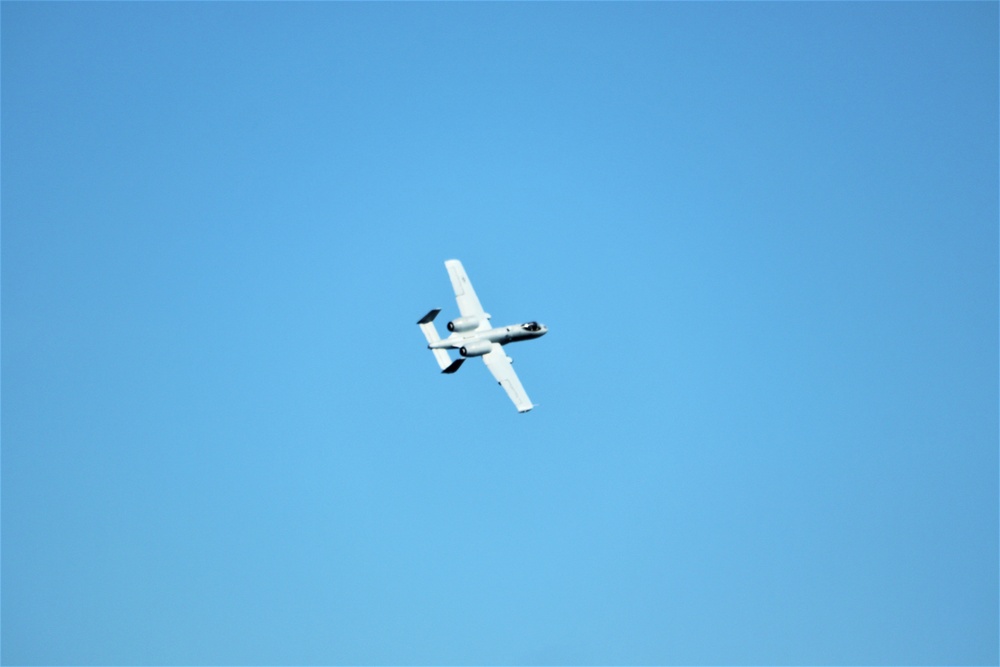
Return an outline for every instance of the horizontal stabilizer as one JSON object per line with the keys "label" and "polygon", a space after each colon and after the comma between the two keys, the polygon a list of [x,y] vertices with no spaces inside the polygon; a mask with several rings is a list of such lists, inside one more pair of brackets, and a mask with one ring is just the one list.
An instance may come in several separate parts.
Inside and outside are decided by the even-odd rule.
{"label": "horizontal stabilizer", "polygon": [[[441,309],[433,309],[422,318],[418,322],[419,327],[424,334],[429,345],[439,341],[440,338],[433,322]],[[458,367],[456,364],[452,369],[453,363],[448,353],[445,349],[436,348],[431,350],[442,371],[447,372],[454,372]]]}
{"label": "horizontal stabilizer", "polygon": [[[432,349],[435,358],[443,372],[449,372],[448,370],[453,364],[453,363],[447,351],[439,348],[437,349]],[[457,369],[457,365],[451,372]]]}

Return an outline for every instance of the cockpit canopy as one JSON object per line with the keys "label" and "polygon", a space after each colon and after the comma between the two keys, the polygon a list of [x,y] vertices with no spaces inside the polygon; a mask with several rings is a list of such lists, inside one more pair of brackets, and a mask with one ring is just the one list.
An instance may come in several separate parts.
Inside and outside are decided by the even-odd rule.
{"label": "cockpit canopy", "polygon": [[536,322],[532,321],[522,325],[526,331],[533,332],[540,331],[542,327]]}

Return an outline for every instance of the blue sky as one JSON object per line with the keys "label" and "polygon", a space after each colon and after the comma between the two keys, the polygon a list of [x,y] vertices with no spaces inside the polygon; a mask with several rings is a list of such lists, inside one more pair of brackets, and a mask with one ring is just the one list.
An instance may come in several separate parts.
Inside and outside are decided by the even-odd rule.
{"label": "blue sky", "polygon": [[[997,664],[998,651],[998,3],[526,4],[2,3],[2,662],[19,664]],[[507,350],[538,409],[520,416],[478,361],[442,377],[414,322],[433,306],[457,316],[443,260],[461,258],[495,323],[542,320],[551,333]]]}

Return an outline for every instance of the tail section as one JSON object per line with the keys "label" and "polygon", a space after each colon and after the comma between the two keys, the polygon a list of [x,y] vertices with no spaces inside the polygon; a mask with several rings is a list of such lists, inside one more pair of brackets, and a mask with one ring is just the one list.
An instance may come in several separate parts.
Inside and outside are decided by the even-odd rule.
{"label": "tail section", "polygon": [[[417,322],[429,344],[438,342],[440,338],[433,321],[440,312],[440,309],[433,309]],[[460,358],[453,363],[447,351],[443,349],[431,349],[443,373],[453,373],[458,370],[465,358]]]}

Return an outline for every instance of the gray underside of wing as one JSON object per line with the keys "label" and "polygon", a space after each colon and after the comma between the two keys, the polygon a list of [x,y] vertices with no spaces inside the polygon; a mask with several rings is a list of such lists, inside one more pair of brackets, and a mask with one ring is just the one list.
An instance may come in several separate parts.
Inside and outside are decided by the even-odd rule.
{"label": "gray underside of wing", "polygon": [[452,284],[461,316],[482,315],[484,311],[460,260],[447,260],[445,264]]}
{"label": "gray underside of wing", "polygon": [[490,352],[483,356],[483,360],[493,376],[503,388],[516,407],[519,412],[527,412],[534,407],[527,395],[508,358],[502,346],[498,343],[494,343]]}

